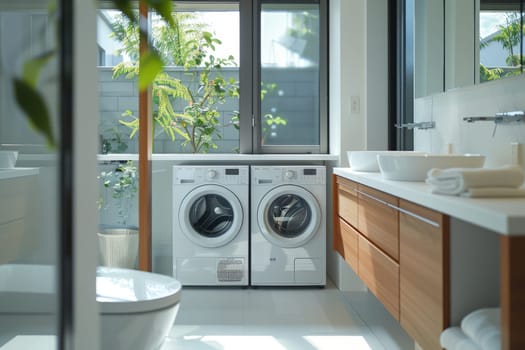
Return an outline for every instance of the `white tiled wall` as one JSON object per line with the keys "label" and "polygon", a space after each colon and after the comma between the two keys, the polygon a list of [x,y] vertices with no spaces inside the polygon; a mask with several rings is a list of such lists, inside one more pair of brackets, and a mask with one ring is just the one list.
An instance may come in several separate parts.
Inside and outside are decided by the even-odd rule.
{"label": "white tiled wall", "polygon": [[497,113],[518,110],[525,110],[525,76],[518,77],[450,90],[444,93],[416,99],[414,109],[414,118],[416,122],[433,120],[437,123],[435,129],[419,130],[414,131],[414,149],[436,153],[448,153],[449,149],[454,153],[479,153],[486,156],[485,167],[495,167],[512,163],[511,150],[511,143],[519,143],[520,153],[519,161],[521,166],[525,168],[525,123],[498,125],[494,133],[495,124],[491,121],[481,121],[470,123],[463,121],[463,117],[474,116],[493,116]]}

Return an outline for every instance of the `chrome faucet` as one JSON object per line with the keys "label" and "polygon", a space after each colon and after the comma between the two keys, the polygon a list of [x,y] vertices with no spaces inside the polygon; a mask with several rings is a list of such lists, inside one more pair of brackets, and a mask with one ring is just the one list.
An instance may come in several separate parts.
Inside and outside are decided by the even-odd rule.
{"label": "chrome faucet", "polygon": [[468,123],[472,123],[478,121],[494,121],[494,128],[492,133],[492,137],[494,137],[496,132],[497,126],[500,124],[507,124],[525,122],[525,111],[511,111],[509,112],[503,112],[497,113],[493,116],[473,116],[465,117],[462,119]]}
{"label": "chrome faucet", "polygon": [[474,116],[464,117],[463,120],[469,123],[472,123],[478,121],[493,121],[497,124],[503,124],[517,122],[525,122],[525,111],[512,111],[510,112],[503,112],[497,113],[493,116]]}
{"label": "chrome faucet", "polygon": [[433,121],[429,121],[425,122],[407,123],[399,124],[395,124],[396,129],[397,128],[401,128],[414,129],[414,128],[421,129],[428,129],[435,128],[435,122]]}

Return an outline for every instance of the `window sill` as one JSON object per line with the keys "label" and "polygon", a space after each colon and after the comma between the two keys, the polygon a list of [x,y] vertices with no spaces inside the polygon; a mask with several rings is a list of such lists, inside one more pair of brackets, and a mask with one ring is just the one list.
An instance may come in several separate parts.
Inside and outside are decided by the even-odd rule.
{"label": "window sill", "polygon": [[[226,154],[220,153],[198,154],[152,154],[152,161],[173,161],[196,162],[210,161],[217,162],[256,162],[279,161],[339,161],[339,155],[325,154]],[[98,161],[109,161],[138,160],[138,154],[98,154]]]}

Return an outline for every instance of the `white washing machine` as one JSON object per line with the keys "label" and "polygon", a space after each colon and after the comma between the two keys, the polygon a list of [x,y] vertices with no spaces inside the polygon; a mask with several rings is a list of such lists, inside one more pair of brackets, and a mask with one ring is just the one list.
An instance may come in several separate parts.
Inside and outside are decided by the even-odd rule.
{"label": "white washing machine", "polygon": [[324,166],[251,166],[251,268],[251,285],[293,286],[326,285],[326,170]]}
{"label": "white washing machine", "polygon": [[173,274],[183,285],[208,286],[226,285],[231,286],[246,286],[249,282],[249,223],[249,166],[173,166]]}

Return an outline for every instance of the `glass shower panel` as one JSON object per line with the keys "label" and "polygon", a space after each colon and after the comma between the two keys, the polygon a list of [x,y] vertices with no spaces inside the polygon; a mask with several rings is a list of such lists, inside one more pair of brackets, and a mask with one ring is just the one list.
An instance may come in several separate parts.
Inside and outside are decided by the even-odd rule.
{"label": "glass shower panel", "polygon": [[[17,1],[0,1],[0,347],[41,348],[47,346],[55,347],[58,332],[57,261],[59,241],[59,204],[58,196],[59,190],[58,147],[51,148],[47,139],[33,128],[28,118],[21,110],[20,106],[31,106],[39,111],[33,114],[40,125],[50,125],[51,133],[57,137],[59,128],[58,123],[59,72],[57,62],[57,16],[50,9],[56,8],[56,4],[50,5],[49,1],[15,2]],[[46,121],[43,107],[37,107],[37,98],[28,91],[33,84],[45,102],[49,117]],[[37,64],[27,64],[30,60],[40,56],[41,72],[37,73]],[[20,79],[16,86],[15,79]],[[47,55],[53,49],[53,54]]]}

